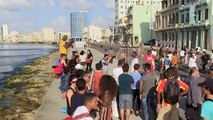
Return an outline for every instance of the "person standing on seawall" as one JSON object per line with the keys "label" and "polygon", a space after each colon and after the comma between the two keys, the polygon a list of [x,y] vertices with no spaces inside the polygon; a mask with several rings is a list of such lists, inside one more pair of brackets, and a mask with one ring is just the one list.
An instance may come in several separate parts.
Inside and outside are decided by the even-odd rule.
{"label": "person standing on seawall", "polygon": [[68,53],[68,49],[72,44],[74,42],[69,41],[71,42],[67,42],[68,37],[66,36],[68,35],[64,35],[62,39],[60,41],[59,46],[60,54],[64,54],[67,55]]}

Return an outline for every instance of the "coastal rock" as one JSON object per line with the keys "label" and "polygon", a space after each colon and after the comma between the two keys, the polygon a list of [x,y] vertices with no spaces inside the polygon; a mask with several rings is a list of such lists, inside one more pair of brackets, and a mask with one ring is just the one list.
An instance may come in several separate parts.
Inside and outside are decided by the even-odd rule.
{"label": "coastal rock", "polygon": [[[3,90],[1,94],[0,92],[0,98],[4,99],[5,97],[9,97],[10,98],[7,102],[7,104],[11,104],[12,108],[6,108],[0,107],[0,120],[33,120],[34,118],[34,111],[38,109],[41,104],[46,93],[50,85],[53,78],[53,75],[52,71],[51,66],[52,59],[57,58],[58,55],[59,57],[59,53],[53,53],[47,57],[43,57],[37,60],[33,60],[32,64],[26,66],[22,68],[21,72],[16,75],[12,76],[6,80],[6,83],[4,91]],[[18,106],[16,107],[14,109],[14,106]]]}

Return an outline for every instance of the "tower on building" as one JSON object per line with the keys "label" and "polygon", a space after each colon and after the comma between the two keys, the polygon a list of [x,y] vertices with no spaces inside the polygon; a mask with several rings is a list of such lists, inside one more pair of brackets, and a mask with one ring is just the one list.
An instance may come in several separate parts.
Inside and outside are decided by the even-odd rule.
{"label": "tower on building", "polygon": [[8,25],[7,24],[3,24],[5,25],[2,25],[2,30],[1,28],[2,32],[2,40],[5,41],[7,40],[9,33]]}

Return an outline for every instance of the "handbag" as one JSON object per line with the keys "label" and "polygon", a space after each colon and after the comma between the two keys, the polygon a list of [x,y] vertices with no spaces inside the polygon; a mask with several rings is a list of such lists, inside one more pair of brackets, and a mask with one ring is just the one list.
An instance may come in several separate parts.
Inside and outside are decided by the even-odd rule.
{"label": "handbag", "polygon": [[119,118],[118,109],[117,110],[118,106],[117,108],[117,102],[116,97],[112,102],[112,112],[113,116]]}

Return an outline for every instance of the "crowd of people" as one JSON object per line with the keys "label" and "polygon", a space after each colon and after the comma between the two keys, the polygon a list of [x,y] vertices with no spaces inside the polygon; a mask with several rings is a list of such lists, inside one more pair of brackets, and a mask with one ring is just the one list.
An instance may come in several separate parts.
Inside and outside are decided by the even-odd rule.
{"label": "crowd of people", "polygon": [[[64,120],[91,120],[95,119],[104,120],[111,120],[113,116],[123,120],[129,120],[132,113],[139,117],[140,115],[143,120],[179,120],[179,104],[181,95],[186,97],[186,103],[185,118],[188,120],[213,120],[213,50],[212,54],[208,54],[204,48],[201,53],[200,49],[193,49],[189,51],[186,46],[182,51],[172,51],[168,48],[161,47],[158,53],[155,49],[151,49],[143,56],[144,60],[144,64],[140,64],[141,58],[139,59],[137,52],[132,52],[132,60],[130,64],[126,63],[125,57],[118,60],[117,67],[112,70],[112,74],[110,75],[109,65],[113,62],[113,57],[106,49],[99,61],[95,61],[92,52],[88,49],[86,53],[84,50],[80,51],[72,51],[72,56],[69,61],[67,57],[69,47],[72,46],[72,41],[67,42],[67,36],[64,36],[60,42],[60,48],[61,58],[57,61],[58,65],[54,65],[54,74],[62,80],[59,88],[65,101],[67,104],[67,110],[66,110],[68,117]],[[188,63],[188,68],[189,76],[183,79],[182,78],[179,72],[179,67],[182,65],[186,66]],[[203,73],[208,73],[208,77],[203,82],[199,82],[198,79],[200,76],[200,68]],[[199,87],[202,87],[202,95],[199,97]],[[160,78],[156,77],[156,72],[160,72]]]}

